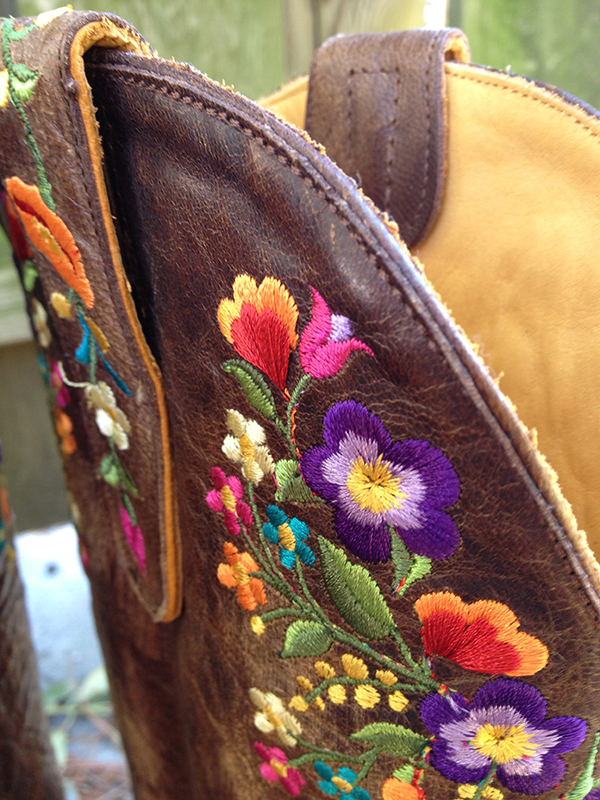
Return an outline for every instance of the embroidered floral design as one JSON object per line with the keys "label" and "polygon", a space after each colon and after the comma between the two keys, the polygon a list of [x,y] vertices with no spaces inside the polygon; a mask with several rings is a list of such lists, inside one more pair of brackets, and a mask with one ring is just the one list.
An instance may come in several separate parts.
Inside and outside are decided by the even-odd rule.
{"label": "embroidered floral design", "polygon": [[288,766],[288,759],[285,753],[278,748],[274,747],[268,748],[259,742],[254,742],[254,748],[264,763],[260,764],[260,771],[263,778],[270,782],[280,782],[289,795],[296,796],[300,794],[300,791],[305,782],[299,771],[292,767]]}
{"label": "embroidered floral design", "polygon": [[391,777],[384,782],[382,789],[382,796],[383,800],[426,800],[426,796],[424,791],[420,786],[406,782],[395,777]]}
{"label": "embroidered floral design", "polygon": [[442,775],[458,783],[478,784],[494,772],[503,786],[512,791],[528,795],[535,795],[547,791],[560,783],[565,773],[566,765],[559,755],[579,747],[585,738],[587,725],[583,720],[575,717],[557,717],[546,720],[547,704],[540,692],[533,686],[511,679],[500,678],[483,686],[475,695],[471,704],[460,694],[445,695],[431,694],[420,703],[421,718],[428,729],[436,738],[432,744],[431,763]]}
{"label": "embroidered floral design", "polygon": [[134,524],[129,513],[125,507],[121,506],[120,513],[121,524],[127,541],[133,553],[137,560],[143,574],[146,574],[146,559],[144,539],[140,528],[138,524]]}
{"label": "embroidered floral design", "polygon": [[3,108],[9,105],[10,101],[9,92],[9,77],[7,68],[0,71],[0,108]]}
{"label": "embroidered floral design", "polygon": [[295,517],[289,519],[281,509],[274,505],[268,505],[266,512],[269,522],[263,525],[263,531],[267,539],[274,544],[278,544],[281,563],[290,570],[294,568],[296,556],[306,565],[312,566],[315,561],[315,555],[305,542],[309,535],[308,525]]}
{"label": "embroidered floral design", "polygon": [[66,282],[81,298],[87,307],[92,308],[94,301],[94,295],[84,270],[80,253],[70,231],[64,223],[43,201],[37,186],[25,184],[19,177],[12,177],[6,180],[6,187],[30,239],[33,245],[46,256],[56,270]]}
{"label": "embroidered floral design", "polygon": [[218,320],[222,333],[244,359],[261,370],[283,391],[286,384],[290,352],[296,347],[298,339],[296,329],[298,311],[295,301],[284,286],[276,279],[267,276],[257,288],[256,280],[247,275],[239,275],[233,285],[234,300],[221,300],[218,311]]}
{"label": "embroidered floral design", "polygon": [[266,437],[264,429],[254,420],[248,420],[238,411],[229,408],[227,414],[227,427],[232,433],[225,437],[222,449],[226,456],[234,463],[241,464],[242,473],[250,482],[258,484],[266,474],[273,474],[275,468],[273,460],[268,449],[265,445]]}
{"label": "embroidered floral design", "polygon": [[[426,770],[434,769],[456,784],[455,800],[502,800],[504,793],[494,783],[524,795],[538,794],[559,784],[566,770],[561,755],[581,745],[587,724],[576,716],[545,719],[546,702],[538,690],[513,678],[540,672],[548,661],[548,648],[533,635],[521,631],[519,620],[508,606],[490,599],[467,603],[450,591],[422,593],[414,607],[422,625],[423,651],[415,653],[400,629],[411,613],[401,607],[408,590],[456,552],[461,537],[449,510],[459,499],[460,483],[451,461],[427,440],[394,441],[380,418],[354,399],[337,399],[323,415],[323,443],[303,451],[297,439],[297,411],[315,381],[334,377],[360,357],[374,355],[368,345],[353,336],[351,320],[333,313],[324,298],[312,287],[312,314],[297,343],[297,304],[280,281],[266,277],[260,285],[246,274],[235,279],[233,297],[220,302],[217,317],[222,332],[241,357],[223,362],[224,373],[236,380],[247,404],[265,421],[263,425],[230,408],[222,452],[242,469],[240,477],[228,478],[218,467],[210,471],[216,488],[207,493],[209,507],[224,515],[227,530],[244,538],[248,551],[241,554],[231,542],[224,545],[227,563],[219,565],[218,580],[237,592],[241,607],[251,611],[269,601],[269,609],[251,615],[250,630],[268,644],[271,631],[280,638],[275,648],[280,659],[302,659],[302,672],[284,699],[252,688],[255,726],[265,734],[275,734],[286,747],[296,746],[300,752],[294,759],[257,741],[263,776],[297,795],[303,782],[299,770],[313,764],[321,791],[331,797],[369,799],[365,781],[377,782],[371,770],[383,757],[396,760],[392,774],[376,790],[383,800],[426,800]],[[435,678],[432,657],[443,657],[470,671],[509,675],[481,687],[471,702]],[[308,722],[349,702],[357,704],[352,714],[337,713],[338,735],[363,748],[333,750],[306,738],[294,713],[306,714]],[[574,785],[564,800],[600,800],[593,774],[600,738],[598,733]],[[417,703],[428,734],[408,727],[407,707]],[[328,514],[344,549],[318,529]],[[314,508],[311,525],[314,548],[308,546],[309,530],[301,511],[306,503]],[[365,723],[350,732],[342,729],[359,712]],[[279,437],[278,461],[271,459],[271,437]],[[267,379],[276,384],[284,396],[275,398]],[[300,376],[294,386],[287,386],[288,372]],[[265,481],[255,495],[255,485],[272,473],[274,482]],[[392,560],[392,571],[386,563],[372,570],[368,564]],[[342,668],[336,671],[330,662],[339,656]],[[317,600],[312,591],[316,584],[324,589]],[[320,402],[325,390],[308,398]]]}
{"label": "embroidered floral design", "polygon": [[458,478],[449,460],[428,442],[420,440],[410,440],[394,443],[380,419],[354,400],[336,404],[327,411],[324,420],[325,445],[313,448],[302,455],[301,469],[308,486],[334,508],[336,529],[341,542],[354,554],[366,561],[375,562],[388,560],[391,552],[390,530],[397,533],[407,547],[415,553],[436,560],[448,559],[458,546],[459,534],[455,524],[443,509],[454,504],[460,495]]}
{"label": "embroidered floral design", "polygon": [[57,362],[51,359],[50,360],[49,384],[55,391],[55,399],[58,406],[63,409],[70,403],[70,394],[68,389],[64,383],[60,368]]}
{"label": "embroidered floral design", "polygon": [[72,6],[64,6],[41,13],[36,17],[35,23],[36,27],[44,27],[57,18],[68,12],[72,11]]}
{"label": "embroidered floral design", "polygon": [[31,302],[31,317],[33,326],[37,336],[38,343],[42,348],[47,349],[52,341],[52,337],[47,322],[47,313],[43,305],[34,297]]}
{"label": "embroidered floral design", "polygon": [[[19,263],[22,264],[31,258],[32,254],[24,232],[23,226],[6,192],[2,191],[0,194],[7,222],[9,239],[15,255]],[[0,78],[4,75],[7,81],[7,71],[3,70],[0,74]],[[0,98],[2,97],[2,80],[0,80]],[[2,103],[0,99],[0,108]]]}
{"label": "embroidered floral design", "polygon": [[493,601],[480,601],[470,604],[464,603],[461,598],[449,592],[440,592],[421,596],[415,603],[415,608],[423,624],[422,635],[426,654],[443,656],[457,663],[465,669],[492,674],[504,674],[515,677],[533,674],[544,668],[548,660],[548,648],[535,637],[519,631],[519,621],[513,612],[504,604]]}
{"label": "embroidered floral design", "polygon": [[297,745],[296,737],[301,735],[303,729],[296,717],[286,710],[282,700],[271,692],[264,692],[254,687],[249,690],[250,699],[257,709],[254,716],[254,724],[262,733],[276,733],[283,744],[289,747],[293,747]]}
{"label": "embroidered floral design", "polygon": [[128,435],[132,429],[124,412],[117,407],[113,391],[105,382],[100,381],[96,384],[88,384],[85,389],[85,394],[89,407],[96,409],[95,417],[97,425],[102,434],[113,441],[116,447],[121,450],[129,449],[129,440]]}
{"label": "embroidered floral design", "polygon": [[65,295],[59,292],[53,292],[50,298],[50,302],[58,317],[62,319],[70,319],[72,315],[72,311],[71,304]]}
{"label": "embroidered floral design", "polygon": [[211,509],[218,513],[224,513],[224,520],[226,528],[232,534],[237,535],[241,532],[240,521],[248,528],[253,521],[251,508],[243,500],[244,490],[238,478],[234,476],[226,477],[225,473],[219,467],[213,467],[210,472],[215,488],[207,493],[206,500]]}
{"label": "embroidered floral design", "polygon": [[260,579],[248,575],[259,570],[258,565],[248,553],[240,553],[233,544],[226,542],[223,546],[227,564],[220,564],[218,568],[218,580],[227,587],[237,589],[238,601],[243,608],[249,611],[254,610],[259,604],[265,605],[267,601],[263,583]]}
{"label": "embroidered floral design", "polygon": [[77,449],[77,444],[73,434],[73,423],[69,416],[59,407],[55,407],[54,414],[55,429],[59,440],[61,452],[66,456],[72,455]]}
{"label": "embroidered floral design", "polygon": [[336,375],[347,362],[352,352],[361,350],[372,356],[373,352],[366,344],[352,337],[352,326],[349,318],[339,315],[333,315],[324,299],[314,288],[310,286],[313,298],[312,318],[302,333],[298,350],[302,369],[313,378],[322,379]]}
{"label": "embroidered floral design", "polygon": [[321,779],[317,783],[322,792],[330,796],[341,798],[350,798],[353,800],[371,800],[371,796],[366,790],[353,786],[358,776],[356,772],[345,766],[339,768],[337,773],[330,767],[322,761],[316,760],[313,765],[315,770]]}

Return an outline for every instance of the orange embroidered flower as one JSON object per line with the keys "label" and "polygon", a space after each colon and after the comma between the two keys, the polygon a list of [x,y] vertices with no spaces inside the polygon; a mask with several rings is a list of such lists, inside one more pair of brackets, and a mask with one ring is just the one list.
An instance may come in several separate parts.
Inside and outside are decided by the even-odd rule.
{"label": "orange embroidered flower", "polygon": [[237,588],[238,600],[243,608],[250,611],[254,610],[258,604],[266,604],[267,600],[263,584],[260,579],[249,577],[249,573],[258,571],[259,567],[252,557],[247,553],[240,553],[233,544],[226,542],[223,547],[228,564],[219,564],[217,575],[219,581],[229,588]]}
{"label": "orange embroidered flower", "polygon": [[296,329],[298,310],[295,301],[283,284],[273,277],[266,277],[258,288],[255,280],[248,275],[244,274],[236,277],[233,286],[234,299],[225,299],[220,302],[217,316],[222,333],[243,358],[261,370],[283,391],[286,384],[290,352],[296,347],[298,340]]}
{"label": "orange embroidered flower", "polygon": [[73,429],[73,425],[69,416],[63,411],[57,407],[54,409],[55,423],[55,428],[60,441],[60,446],[61,450],[64,455],[71,455],[76,451],[77,447],[76,441],[72,433]]}
{"label": "orange embroidered flower", "polygon": [[483,673],[516,676],[532,675],[542,669],[548,661],[548,648],[534,636],[519,631],[519,621],[510,608],[500,602],[485,600],[469,604],[450,592],[439,592],[421,596],[415,603],[415,608],[423,624],[422,635],[426,654],[443,656],[467,669]]}
{"label": "orange embroidered flower", "polygon": [[94,295],[84,270],[80,253],[71,233],[63,221],[52,211],[48,208],[42,199],[37,186],[25,184],[19,177],[13,177],[6,180],[6,188],[14,204],[32,244],[49,259],[55,269],[73,290],[77,292],[87,307],[92,308],[94,301]]}
{"label": "orange embroidered flower", "polygon": [[408,783],[397,778],[393,777],[386,780],[382,788],[382,796],[383,800],[425,800],[425,794],[422,788],[413,784]]}

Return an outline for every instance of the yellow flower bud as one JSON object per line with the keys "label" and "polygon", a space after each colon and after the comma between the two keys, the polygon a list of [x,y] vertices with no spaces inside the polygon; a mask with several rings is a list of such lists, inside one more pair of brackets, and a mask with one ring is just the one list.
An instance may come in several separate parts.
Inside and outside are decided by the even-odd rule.
{"label": "yellow flower bud", "polygon": [[388,670],[376,670],[376,678],[383,683],[389,686],[394,685],[398,680],[396,676],[392,672]]}
{"label": "yellow flower bud", "polygon": [[259,615],[253,615],[250,619],[250,623],[252,631],[258,636],[262,636],[266,631],[266,627]]}
{"label": "yellow flower bud", "polygon": [[335,671],[331,665],[323,661],[319,661],[314,664],[315,670],[320,677],[324,679],[330,679],[335,677]]}
{"label": "yellow flower bud", "polygon": [[394,711],[401,712],[406,708],[409,703],[409,701],[403,693],[399,691],[395,691],[389,695],[388,701],[390,706]]}
{"label": "yellow flower bud", "polygon": [[298,675],[296,679],[299,686],[303,689],[308,692],[313,689],[313,685],[309,679],[302,675]]}
{"label": "yellow flower bud", "polygon": [[309,707],[303,697],[298,695],[292,697],[289,703],[290,707],[298,711],[303,713],[307,711]]}
{"label": "yellow flower bud", "polygon": [[371,686],[360,685],[355,688],[355,697],[356,701],[361,707],[366,709],[373,708],[380,700],[380,695],[376,688]]}
{"label": "yellow flower bud", "polygon": [[325,711],[325,704],[322,698],[323,697],[318,696],[314,698],[313,703],[320,711]]}
{"label": "yellow flower bud", "polygon": [[357,679],[364,679],[368,678],[368,670],[363,660],[350,654],[344,654],[341,658],[344,670],[349,677]]}
{"label": "yellow flower bud", "polygon": [[66,319],[71,318],[71,305],[65,295],[59,292],[53,292],[50,298],[50,302],[60,319]]}
{"label": "yellow flower bud", "polygon": [[346,690],[345,686],[341,685],[333,685],[328,688],[328,692],[329,698],[333,704],[341,704],[345,703],[346,699]]}

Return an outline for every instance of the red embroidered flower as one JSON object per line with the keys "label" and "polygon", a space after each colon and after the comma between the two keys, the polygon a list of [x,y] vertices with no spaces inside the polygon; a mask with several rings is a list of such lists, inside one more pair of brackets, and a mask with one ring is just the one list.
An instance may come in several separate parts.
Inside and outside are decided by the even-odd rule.
{"label": "red embroidered flower", "polygon": [[534,636],[519,631],[519,621],[510,608],[500,602],[485,600],[469,604],[450,592],[439,592],[421,596],[415,603],[415,608],[423,624],[422,635],[426,653],[445,657],[466,669],[483,673],[516,676],[532,675],[542,669],[548,661],[548,648]]}
{"label": "red embroidered flower", "polygon": [[94,301],[94,295],[84,270],[80,253],[71,233],[63,221],[52,211],[48,208],[42,199],[37,186],[25,184],[19,177],[13,177],[6,180],[6,187],[30,240],[37,249],[46,256],[56,270],[71,288],[77,292],[87,307],[92,308]]}
{"label": "red embroidered flower", "polygon": [[268,748],[260,742],[254,742],[254,748],[264,763],[260,764],[260,772],[264,779],[270,782],[280,782],[289,795],[295,796],[299,795],[301,787],[306,784],[300,773],[297,769],[288,766],[288,759],[285,753],[278,748],[274,747]]}
{"label": "red embroidered flower", "polygon": [[313,297],[313,306],[311,320],[302,333],[299,346],[299,354],[302,367],[307,374],[314,378],[321,379],[334,376],[342,369],[352,352],[362,350],[373,356],[372,350],[365,344],[352,336],[352,328],[349,318],[339,315],[333,315],[324,299],[314,288],[310,286]]}
{"label": "red embroidered flower", "polygon": [[139,525],[134,524],[128,512],[124,506],[120,506],[120,514],[121,524],[127,541],[131,549],[139,564],[142,573],[146,574],[146,559],[144,539]]}
{"label": "red embroidered flower", "polygon": [[70,394],[68,388],[65,386],[60,368],[57,362],[51,359],[50,362],[49,381],[52,388],[56,390],[56,402],[59,407],[63,409],[70,403]]}
{"label": "red embroidered flower", "polygon": [[208,504],[212,510],[218,513],[224,512],[224,521],[228,531],[236,536],[241,530],[239,519],[248,528],[253,521],[251,508],[243,501],[244,491],[240,480],[234,476],[226,477],[222,469],[215,467],[211,469],[211,477],[216,488],[208,492],[206,498]]}
{"label": "red embroidered flower", "polygon": [[234,300],[225,299],[220,302],[217,316],[222,333],[244,359],[260,369],[283,391],[286,384],[290,352],[296,347],[298,339],[296,329],[298,310],[294,299],[280,281],[272,277],[266,277],[258,288],[255,280],[247,274],[237,276],[233,285]]}
{"label": "red embroidered flower", "polygon": [[259,604],[265,605],[267,600],[262,580],[254,577],[250,577],[249,573],[258,572],[259,566],[248,553],[240,553],[233,544],[226,542],[223,547],[228,564],[219,564],[217,575],[219,581],[227,587],[237,589],[238,601],[245,610],[253,611]]}
{"label": "red embroidered flower", "polygon": [[421,787],[398,779],[393,776],[385,781],[382,788],[382,796],[383,800],[426,800],[425,792]]}

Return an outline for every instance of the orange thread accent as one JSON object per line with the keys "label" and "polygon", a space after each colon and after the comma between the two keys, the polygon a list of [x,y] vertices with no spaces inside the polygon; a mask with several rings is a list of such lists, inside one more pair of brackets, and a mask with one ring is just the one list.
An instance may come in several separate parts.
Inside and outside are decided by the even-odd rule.
{"label": "orange thread accent", "polygon": [[250,578],[249,573],[258,571],[259,567],[252,557],[247,553],[240,553],[233,544],[226,542],[224,546],[224,552],[228,563],[218,565],[217,576],[219,581],[228,588],[237,588],[238,601],[245,610],[252,611],[260,604],[264,605],[267,601],[263,583],[259,578]]}
{"label": "orange thread accent", "polygon": [[12,177],[6,180],[6,187],[30,239],[34,246],[46,256],[56,270],[71,288],[77,292],[87,307],[92,308],[94,301],[94,295],[84,270],[79,250],[70,231],[60,217],[48,208],[42,199],[37,186],[26,184],[18,177]]}

